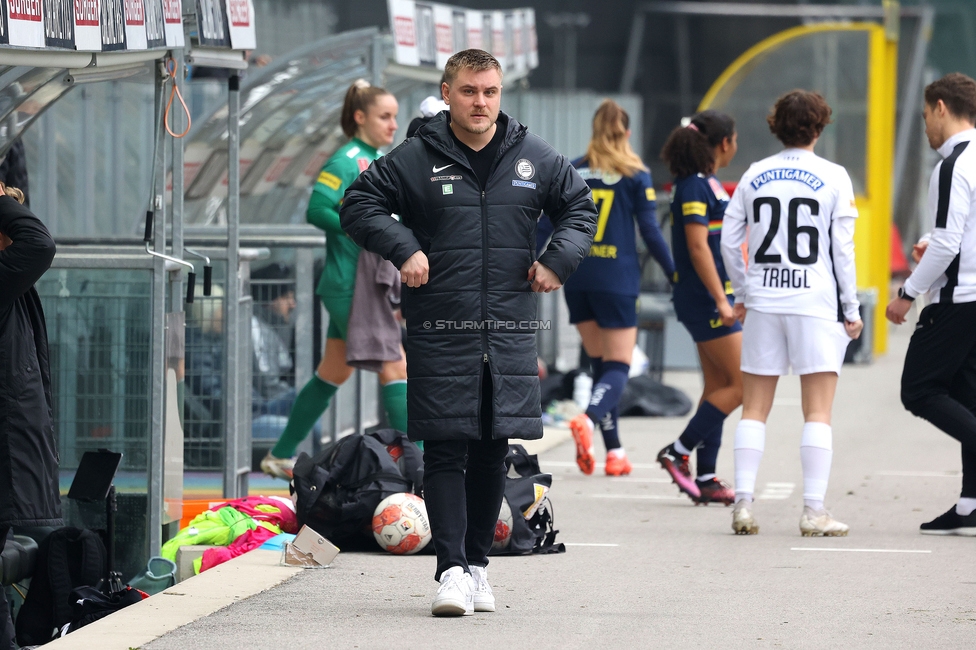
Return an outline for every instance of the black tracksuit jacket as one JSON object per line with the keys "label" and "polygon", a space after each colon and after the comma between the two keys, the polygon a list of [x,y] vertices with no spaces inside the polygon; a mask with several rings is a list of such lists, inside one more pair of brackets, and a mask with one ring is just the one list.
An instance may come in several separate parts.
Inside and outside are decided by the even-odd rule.
{"label": "black tracksuit jacket", "polygon": [[492,437],[534,439],[542,437],[541,406],[536,341],[538,300],[526,276],[535,259],[535,226],[543,210],[555,226],[550,244],[539,260],[565,282],[585,255],[595,233],[597,213],[588,188],[567,159],[512,118],[501,113],[496,126],[505,132],[484,191],[464,155],[451,137],[448,114],[444,111],[387,155],[374,162],[347,190],[340,213],[342,227],[361,247],[389,259],[398,269],[416,251],[424,251],[430,264],[429,283],[418,288],[403,287],[402,308],[407,323],[408,435],[413,440],[479,439],[483,372],[492,373]]}

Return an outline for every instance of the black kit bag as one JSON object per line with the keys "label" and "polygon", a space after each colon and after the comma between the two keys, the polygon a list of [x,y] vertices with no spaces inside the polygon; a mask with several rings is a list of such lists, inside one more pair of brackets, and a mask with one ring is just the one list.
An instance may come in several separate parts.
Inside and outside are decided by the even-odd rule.
{"label": "black kit bag", "polygon": [[94,531],[67,527],[54,530],[39,544],[37,564],[26,599],[18,614],[16,625],[17,643],[22,646],[41,645],[53,639],[60,628],[73,620],[71,601],[72,589],[83,586],[95,586],[107,576],[106,551],[101,537]]}
{"label": "black kit bag", "polygon": [[122,590],[110,593],[106,593],[101,589],[89,586],[80,586],[71,591],[71,604],[72,618],[70,622],[61,628],[59,636],[63,636],[128,606],[139,602],[149,596],[138,590],[126,585]]}
{"label": "black kit bag", "polygon": [[502,550],[493,550],[490,555],[515,555],[565,553],[565,544],[555,542],[558,531],[554,528],[552,504],[547,496],[552,484],[552,476],[541,471],[537,455],[529,455],[521,444],[510,444],[505,461],[509,473],[506,479],[505,496],[511,509],[513,522],[510,543]]}
{"label": "black kit bag", "polygon": [[353,434],[328,445],[314,457],[302,453],[295,464],[291,492],[295,495],[298,524],[308,526],[337,544],[359,541],[364,537],[379,502],[393,494],[403,492],[421,494],[423,481],[423,453],[400,432],[392,429],[383,429],[366,434]]}

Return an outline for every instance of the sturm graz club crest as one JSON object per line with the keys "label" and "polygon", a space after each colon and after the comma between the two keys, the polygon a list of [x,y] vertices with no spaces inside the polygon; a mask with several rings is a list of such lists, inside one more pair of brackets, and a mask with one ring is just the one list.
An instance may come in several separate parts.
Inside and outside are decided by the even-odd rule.
{"label": "sturm graz club crest", "polygon": [[535,174],[535,169],[533,164],[528,160],[523,158],[518,160],[516,164],[516,173],[522,180],[529,180],[533,178]]}

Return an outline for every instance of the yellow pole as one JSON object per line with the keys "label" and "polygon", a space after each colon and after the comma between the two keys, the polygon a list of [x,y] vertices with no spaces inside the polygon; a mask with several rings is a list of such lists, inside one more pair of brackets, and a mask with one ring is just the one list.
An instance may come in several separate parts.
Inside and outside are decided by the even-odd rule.
{"label": "yellow pole", "polygon": [[868,99],[866,195],[855,239],[859,286],[876,288],[878,297],[874,315],[874,353],[881,354],[887,350],[887,324],[884,313],[889,297],[891,250],[892,198],[897,72],[897,42],[886,37],[885,30],[879,26],[871,30]]}

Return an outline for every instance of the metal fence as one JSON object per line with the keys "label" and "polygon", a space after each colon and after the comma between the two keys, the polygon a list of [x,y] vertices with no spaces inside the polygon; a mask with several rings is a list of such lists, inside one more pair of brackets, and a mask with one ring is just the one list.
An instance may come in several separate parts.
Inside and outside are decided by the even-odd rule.
{"label": "metal fence", "polygon": [[104,269],[56,269],[48,272],[37,285],[47,318],[56,423],[62,469],[75,469],[86,451],[107,447],[124,453],[122,470],[146,471],[149,428],[149,363],[150,341],[149,296],[151,291],[151,272]]}

